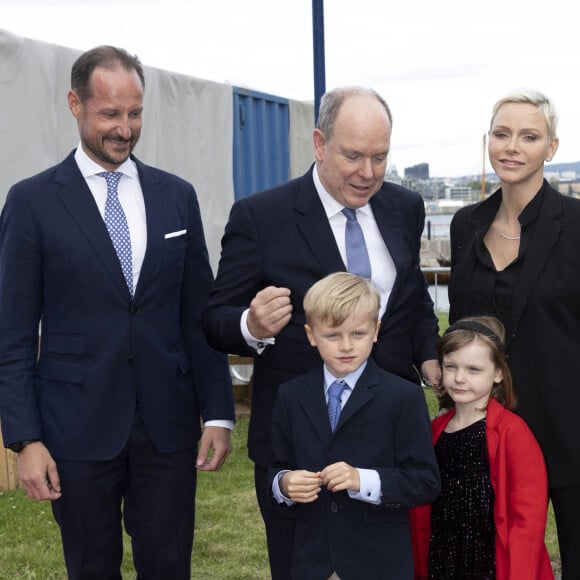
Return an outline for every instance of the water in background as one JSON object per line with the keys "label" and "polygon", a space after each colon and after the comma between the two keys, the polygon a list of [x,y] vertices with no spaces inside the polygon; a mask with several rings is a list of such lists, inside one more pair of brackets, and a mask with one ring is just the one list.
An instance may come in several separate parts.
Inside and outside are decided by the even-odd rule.
{"label": "water in background", "polygon": [[453,219],[453,214],[428,214],[425,218],[425,224],[422,236],[423,239],[433,239],[442,238],[449,239],[449,228],[452,217]]}
{"label": "water in background", "polygon": [[[453,214],[427,214],[425,220],[425,225],[422,237],[424,240],[429,239],[433,240],[438,239],[449,239],[450,234],[449,229]],[[429,290],[430,295],[435,305],[436,312],[449,312],[448,289],[447,285],[438,284],[438,286],[430,285]]]}

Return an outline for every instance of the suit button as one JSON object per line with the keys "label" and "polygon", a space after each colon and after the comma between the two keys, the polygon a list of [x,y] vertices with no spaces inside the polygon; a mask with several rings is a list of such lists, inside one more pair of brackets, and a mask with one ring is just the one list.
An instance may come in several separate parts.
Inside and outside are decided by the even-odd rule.
{"label": "suit button", "polygon": [[141,310],[141,309],[137,307],[133,307],[131,311],[132,314],[135,315],[140,314]]}
{"label": "suit button", "polygon": [[337,513],[339,510],[339,505],[334,502],[333,501],[330,505],[330,511],[334,513]]}
{"label": "suit button", "polygon": [[133,363],[135,358],[134,355],[130,354],[129,356],[128,354],[128,359],[127,359],[129,363]]}

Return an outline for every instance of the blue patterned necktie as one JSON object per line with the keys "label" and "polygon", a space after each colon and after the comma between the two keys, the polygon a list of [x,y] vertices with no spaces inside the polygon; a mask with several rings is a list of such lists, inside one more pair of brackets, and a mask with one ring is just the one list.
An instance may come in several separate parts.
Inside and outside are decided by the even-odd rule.
{"label": "blue patterned necktie", "polygon": [[332,432],[335,431],[341,411],[341,396],[344,389],[349,388],[345,382],[341,380],[336,380],[328,387],[328,414]]}
{"label": "blue patterned necktie", "polygon": [[118,185],[122,175],[120,172],[102,172],[97,175],[105,178],[107,185],[107,197],[105,207],[104,220],[115,250],[121,265],[122,269],[129,291],[133,295],[132,253],[131,246],[131,241],[126,217],[118,198]]}
{"label": "blue patterned necktie", "polygon": [[346,207],[342,211],[347,219],[345,231],[345,240],[347,260],[347,268],[348,272],[370,279],[371,277],[371,268],[370,261],[363,233],[361,227],[356,218],[356,210]]}

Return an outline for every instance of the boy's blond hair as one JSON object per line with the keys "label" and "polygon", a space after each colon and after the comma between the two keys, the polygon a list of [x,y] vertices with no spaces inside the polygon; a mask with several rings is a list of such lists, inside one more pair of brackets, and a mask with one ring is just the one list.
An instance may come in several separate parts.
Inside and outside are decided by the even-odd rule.
{"label": "boy's blond hair", "polygon": [[370,280],[347,272],[336,272],[323,278],[314,284],[306,293],[303,303],[307,323],[311,325],[314,320],[321,320],[333,327],[341,325],[347,318],[358,312],[367,312],[373,320],[378,320],[380,307],[380,296],[377,290]]}

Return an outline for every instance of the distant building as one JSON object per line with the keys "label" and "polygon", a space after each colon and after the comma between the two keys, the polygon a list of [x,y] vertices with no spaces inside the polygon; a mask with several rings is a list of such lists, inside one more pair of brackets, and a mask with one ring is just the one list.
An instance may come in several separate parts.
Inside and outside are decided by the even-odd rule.
{"label": "distant building", "polygon": [[429,163],[421,163],[404,169],[404,174],[405,178],[412,179],[421,179],[425,180],[429,179]]}
{"label": "distant building", "polygon": [[436,200],[444,197],[445,191],[445,182],[440,179],[419,179],[406,177],[401,181],[401,185],[419,193],[426,200]]}
{"label": "distant building", "polygon": [[454,185],[450,187],[446,188],[446,193],[445,198],[451,200],[458,200],[470,202],[474,200],[475,198],[474,192],[471,187],[467,186]]}

